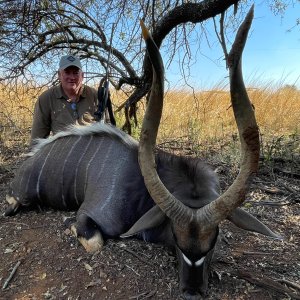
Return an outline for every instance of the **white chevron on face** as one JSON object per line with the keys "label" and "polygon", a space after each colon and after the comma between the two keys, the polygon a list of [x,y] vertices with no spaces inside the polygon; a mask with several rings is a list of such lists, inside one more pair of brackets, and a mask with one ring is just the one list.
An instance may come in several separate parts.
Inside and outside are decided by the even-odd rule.
{"label": "white chevron on face", "polygon": [[200,259],[194,262],[189,259],[185,254],[181,252],[184,260],[189,266],[191,266],[195,265],[193,266],[198,267],[202,265],[205,259],[205,256],[204,256]]}

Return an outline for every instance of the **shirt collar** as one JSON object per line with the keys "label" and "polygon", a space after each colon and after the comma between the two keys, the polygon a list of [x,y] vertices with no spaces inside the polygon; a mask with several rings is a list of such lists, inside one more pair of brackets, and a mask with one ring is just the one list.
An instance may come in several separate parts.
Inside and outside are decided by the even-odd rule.
{"label": "shirt collar", "polygon": [[[62,84],[60,84],[56,94],[57,98],[62,99],[68,100],[68,98],[63,89],[61,85]],[[84,85],[82,85],[80,92],[79,100],[83,98],[86,98],[86,86]]]}

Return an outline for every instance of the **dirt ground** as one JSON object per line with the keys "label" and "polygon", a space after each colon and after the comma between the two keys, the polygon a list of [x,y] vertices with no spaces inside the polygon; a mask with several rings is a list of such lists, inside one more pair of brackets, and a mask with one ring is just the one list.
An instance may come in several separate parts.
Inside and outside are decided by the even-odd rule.
{"label": "dirt ground", "polygon": [[[102,251],[93,255],[88,254],[64,226],[62,217],[71,213],[52,211],[25,211],[13,217],[2,217],[6,204],[5,197],[9,182],[20,161],[19,154],[11,152],[0,169],[0,274],[0,299],[8,300],[13,299],[71,299],[180,299],[177,273],[176,258],[171,250],[161,246],[130,239],[126,240],[108,240]],[[300,299],[300,236],[299,232],[300,212],[299,179],[287,177],[288,173],[272,172],[276,169],[263,166],[254,181],[244,207],[275,231],[283,236],[284,240],[275,240],[256,234],[243,231],[226,221],[221,226],[223,233],[221,246],[212,265],[208,295],[206,299],[251,299],[255,300],[282,299]],[[223,189],[230,182],[232,171],[226,164],[219,163],[218,168]],[[282,164],[279,169],[286,168]]]}

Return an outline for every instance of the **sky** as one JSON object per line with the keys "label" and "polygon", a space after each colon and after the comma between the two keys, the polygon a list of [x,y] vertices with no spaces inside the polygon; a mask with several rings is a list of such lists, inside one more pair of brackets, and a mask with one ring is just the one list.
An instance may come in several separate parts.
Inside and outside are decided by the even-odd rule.
{"label": "sky", "polygon": [[[275,16],[267,5],[268,1],[255,1],[254,19],[252,23],[251,29],[243,55],[243,68],[244,80],[247,87],[263,87],[268,86],[281,87],[287,85],[294,85],[300,90],[300,25],[295,26],[297,18],[300,18],[300,1],[295,0],[294,7],[289,7],[282,18],[280,15]],[[188,83],[198,89],[205,90],[226,85],[228,81],[227,77],[228,73],[226,69],[220,44],[214,43],[208,47],[204,40],[201,49],[202,56],[196,49],[191,49],[197,54],[197,62],[192,66]],[[170,66],[166,71],[166,77],[172,88],[181,88],[186,85],[183,80],[178,67],[178,63],[174,62]]]}

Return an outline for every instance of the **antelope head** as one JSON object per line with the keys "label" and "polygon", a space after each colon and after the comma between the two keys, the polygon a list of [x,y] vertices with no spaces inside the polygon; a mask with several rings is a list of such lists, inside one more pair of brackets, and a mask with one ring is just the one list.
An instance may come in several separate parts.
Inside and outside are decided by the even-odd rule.
{"label": "antelope head", "polygon": [[164,69],[162,59],[158,49],[145,25],[141,22],[142,31],[147,47],[147,51],[153,67],[153,81],[149,101],[143,122],[139,146],[139,162],[146,186],[151,196],[162,212],[170,219],[172,233],[178,255],[180,268],[179,273],[181,290],[186,299],[198,299],[206,292],[208,283],[208,268],[212,257],[219,232],[218,226],[220,222],[231,216],[236,208],[245,200],[245,195],[252,176],[257,171],[259,159],[259,132],[252,106],[249,100],[243,80],[241,64],[241,58],[253,17],[253,6],[240,26],[228,58],[228,62],[230,78],[230,90],[232,106],[240,138],[241,148],[240,172],[230,187],[216,199],[203,207],[198,209],[188,207],[172,195],[162,183],[157,173],[154,152],[157,134],[162,112],[164,92]]}

